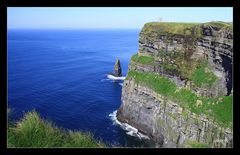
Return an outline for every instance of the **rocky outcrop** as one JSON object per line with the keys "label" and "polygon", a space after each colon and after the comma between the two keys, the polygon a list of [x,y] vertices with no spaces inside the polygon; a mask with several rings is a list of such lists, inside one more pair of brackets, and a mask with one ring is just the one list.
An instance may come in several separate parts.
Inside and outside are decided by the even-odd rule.
{"label": "rocky outcrop", "polygon": [[121,60],[117,59],[115,64],[114,67],[114,75],[118,77],[121,77],[122,75],[122,71],[120,61]]}
{"label": "rocky outcrop", "polygon": [[[122,93],[122,103],[117,113],[118,120],[130,124],[153,139],[159,147],[165,147],[232,147],[232,125],[223,125],[226,120],[218,117],[220,113],[229,112],[226,117],[231,116],[232,107],[226,105],[231,105],[231,99],[227,102],[221,100],[226,96],[232,94],[232,69],[233,47],[233,33],[231,24],[222,22],[211,22],[200,24],[170,23],[147,23],[141,31],[139,39],[139,49],[138,54],[133,57],[129,65],[128,74],[123,86]],[[184,100],[178,96],[171,97],[174,92],[166,94],[161,94],[157,87],[158,83],[154,83],[155,79],[148,79],[153,82],[145,81],[136,75],[130,76],[131,71],[142,73],[153,73],[157,76],[165,77],[175,84],[177,88],[175,92],[179,90],[187,90],[189,97]],[[206,101],[210,101],[221,106],[212,106]],[[212,112],[217,115],[211,115]]]}

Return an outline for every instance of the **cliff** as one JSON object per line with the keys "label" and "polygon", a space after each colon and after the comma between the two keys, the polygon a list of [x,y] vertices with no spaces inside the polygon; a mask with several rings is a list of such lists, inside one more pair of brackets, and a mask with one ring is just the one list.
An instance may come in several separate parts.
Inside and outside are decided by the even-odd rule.
{"label": "cliff", "polygon": [[200,23],[174,23],[154,22],[145,24],[140,34],[139,41],[139,50],[137,54],[132,57],[129,66],[127,76],[124,82],[122,93],[122,103],[117,113],[117,117],[119,121],[127,123],[135,127],[153,139],[159,147],[232,147],[232,81],[233,36],[232,23],[218,22]]}

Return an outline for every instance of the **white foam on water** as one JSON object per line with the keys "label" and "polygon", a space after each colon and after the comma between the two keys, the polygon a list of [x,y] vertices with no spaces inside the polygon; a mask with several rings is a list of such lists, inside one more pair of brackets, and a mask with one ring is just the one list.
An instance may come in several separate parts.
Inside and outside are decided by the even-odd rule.
{"label": "white foam on water", "polygon": [[123,86],[123,83],[119,83],[120,86]]}
{"label": "white foam on water", "polygon": [[116,124],[121,125],[122,123],[117,120],[117,115],[116,117],[117,111],[118,110],[114,111],[114,112],[109,114],[110,117],[113,122],[114,126]]}
{"label": "white foam on water", "polygon": [[117,111],[113,111],[115,112],[109,114],[109,116],[113,122],[114,125],[116,125],[116,124],[120,126],[120,127],[126,131],[126,135],[127,133],[128,135],[137,137],[141,139],[149,139],[149,137],[137,131],[139,130],[130,125],[126,123],[121,123],[121,122],[117,120],[117,115],[116,117]]}
{"label": "white foam on water", "polygon": [[111,79],[101,79],[100,83],[101,82],[102,82],[110,80]]}
{"label": "white foam on water", "polygon": [[114,80],[124,80],[126,78],[122,76],[123,77],[117,77],[109,74],[108,73],[107,78]]}

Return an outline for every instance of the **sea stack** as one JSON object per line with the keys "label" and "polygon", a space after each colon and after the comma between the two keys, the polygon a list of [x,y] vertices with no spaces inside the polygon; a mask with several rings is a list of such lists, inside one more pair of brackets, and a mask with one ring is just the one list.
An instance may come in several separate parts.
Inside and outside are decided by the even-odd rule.
{"label": "sea stack", "polygon": [[114,75],[117,77],[121,77],[122,75],[122,73],[120,61],[121,60],[117,59],[115,64],[114,67]]}

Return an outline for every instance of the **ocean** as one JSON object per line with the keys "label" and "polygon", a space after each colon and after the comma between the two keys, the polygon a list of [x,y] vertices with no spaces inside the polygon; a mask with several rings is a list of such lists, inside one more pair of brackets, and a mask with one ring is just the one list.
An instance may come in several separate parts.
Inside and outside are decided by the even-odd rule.
{"label": "ocean", "polygon": [[113,80],[107,76],[109,72],[113,72],[115,62],[118,57],[121,63],[123,76],[126,76],[129,63],[132,55],[138,52],[138,38],[140,30],[59,30],[52,30],[10,29],[8,32],[8,92],[8,107],[11,111],[9,121],[16,121],[22,118],[23,114],[28,111],[35,110],[45,119],[50,120],[58,126],[67,129],[93,133],[94,137],[100,139],[108,145],[112,145],[124,147],[151,147],[154,145],[149,140],[135,136],[131,127],[124,127],[117,122],[115,117],[116,111],[120,106],[121,102],[121,92],[123,80]]}

